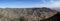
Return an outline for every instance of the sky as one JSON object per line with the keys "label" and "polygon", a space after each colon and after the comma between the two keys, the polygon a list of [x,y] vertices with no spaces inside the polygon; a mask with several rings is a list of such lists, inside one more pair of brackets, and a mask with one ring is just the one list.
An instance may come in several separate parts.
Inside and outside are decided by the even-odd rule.
{"label": "sky", "polygon": [[50,7],[48,8],[60,7],[60,0],[0,0],[0,8],[27,8],[38,7]]}

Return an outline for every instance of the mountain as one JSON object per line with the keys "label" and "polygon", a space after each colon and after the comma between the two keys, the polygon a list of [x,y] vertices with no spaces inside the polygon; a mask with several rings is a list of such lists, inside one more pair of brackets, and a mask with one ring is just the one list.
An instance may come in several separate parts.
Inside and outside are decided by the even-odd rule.
{"label": "mountain", "polygon": [[53,10],[49,8],[44,7],[42,8],[3,8],[5,9],[1,8],[0,9],[0,21],[39,21],[45,19],[47,19],[55,15],[56,15],[57,11],[55,10]]}

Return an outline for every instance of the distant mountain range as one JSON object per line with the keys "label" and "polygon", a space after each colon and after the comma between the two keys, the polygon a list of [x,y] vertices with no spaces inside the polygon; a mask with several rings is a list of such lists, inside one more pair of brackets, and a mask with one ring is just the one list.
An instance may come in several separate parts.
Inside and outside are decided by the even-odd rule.
{"label": "distant mountain range", "polygon": [[57,8],[50,8],[54,10],[60,11],[60,7],[55,7]]}

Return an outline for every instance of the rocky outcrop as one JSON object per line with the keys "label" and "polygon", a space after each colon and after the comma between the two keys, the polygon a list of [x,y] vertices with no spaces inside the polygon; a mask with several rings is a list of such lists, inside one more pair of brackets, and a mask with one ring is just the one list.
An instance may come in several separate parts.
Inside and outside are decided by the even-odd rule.
{"label": "rocky outcrop", "polygon": [[48,18],[53,16],[56,15],[57,11],[47,8],[43,7],[44,8],[8,8],[2,9],[1,7],[0,12],[0,21],[40,21],[44,19],[48,19]]}

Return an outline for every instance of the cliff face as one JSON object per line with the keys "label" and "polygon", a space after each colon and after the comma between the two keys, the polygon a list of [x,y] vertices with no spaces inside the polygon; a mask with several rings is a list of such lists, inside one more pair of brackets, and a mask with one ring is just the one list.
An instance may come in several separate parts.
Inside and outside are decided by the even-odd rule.
{"label": "cliff face", "polygon": [[56,15],[57,11],[49,9],[50,8],[6,8],[4,9],[0,9],[0,21],[39,21],[43,19],[46,19],[55,15]]}

